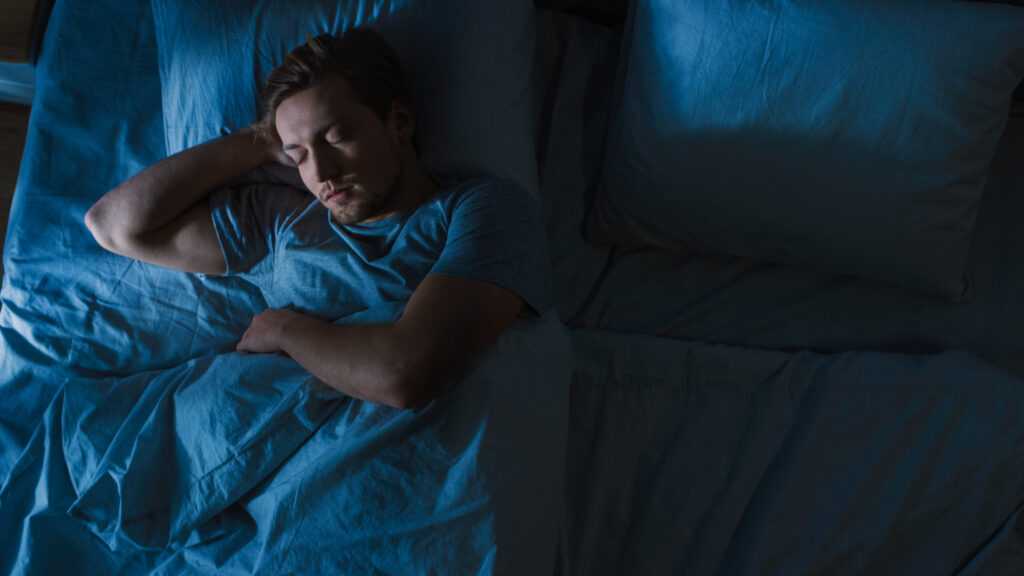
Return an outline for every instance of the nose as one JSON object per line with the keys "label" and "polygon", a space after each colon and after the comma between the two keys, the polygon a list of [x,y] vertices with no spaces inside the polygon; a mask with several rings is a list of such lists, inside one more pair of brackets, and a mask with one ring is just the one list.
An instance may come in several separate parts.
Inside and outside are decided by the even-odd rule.
{"label": "nose", "polygon": [[340,164],[338,159],[334,158],[330,152],[321,150],[314,149],[310,151],[311,167],[313,171],[311,175],[315,182],[322,183],[336,178],[340,169]]}

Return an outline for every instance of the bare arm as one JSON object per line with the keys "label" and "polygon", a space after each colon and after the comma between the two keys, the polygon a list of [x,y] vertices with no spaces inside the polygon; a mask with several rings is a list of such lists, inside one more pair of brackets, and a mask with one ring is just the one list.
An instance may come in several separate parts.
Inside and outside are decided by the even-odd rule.
{"label": "bare arm", "polygon": [[445,392],[442,386],[462,376],[467,368],[496,341],[502,332],[510,326],[524,306],[523,301],[514,293],[493,284],[439,275],[429,275],[417,288],[406,307],[403,316],[394,324],[364,325],[334,325],[316,318],[287,310],[271,310],[258,315],[238,345],[238,350],[254,352],[284,352],[326,384],[354,397],[399,408],[418,408]]}
{"label": "bare arm", "polygon": [[226,268],[217,240],[206,198],[210,192],[228,183],[233,179],[278,157],[270,144],[257,139],[251,129],[245,129],[175,154],[145,169],[101,197],[86,214],[84,222],[99,244],[109,251],[139,260],[188,272],[223,274]]}

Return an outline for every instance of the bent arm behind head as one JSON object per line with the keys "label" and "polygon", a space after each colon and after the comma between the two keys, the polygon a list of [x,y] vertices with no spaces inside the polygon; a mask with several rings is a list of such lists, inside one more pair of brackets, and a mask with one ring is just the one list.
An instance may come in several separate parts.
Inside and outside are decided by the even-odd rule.
{"label": "bent arm behind head", "polygon": [[252,130],[247,129],[205,143],[169,157],[145,169],[101,197],[86,213],[85,224],[101,246],[112,252],[151,263],[184,271],[220,274],[226,270],[205,199],[215,189],[275,158],[275,144],[257,137]]}

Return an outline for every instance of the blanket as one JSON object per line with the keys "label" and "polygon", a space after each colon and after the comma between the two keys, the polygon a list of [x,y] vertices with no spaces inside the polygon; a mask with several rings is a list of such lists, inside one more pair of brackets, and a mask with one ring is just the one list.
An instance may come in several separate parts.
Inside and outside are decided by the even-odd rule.
{"label": "blanket", "polygon": [[[400,410],[355,399],[325,386],[283,355],[212,354],[172,368],[113,379],[68,378],[52,401],[0,493],[0,571],[37,574],[69,573],[83,565],[96,566],[96,573],[439,573],[484,574],[547,570],[554,564],[560,514],[571,356],[568,337],[555,313],[517,322],[462,380],[451,385],[447,393],[420,410]],[[386,321],[400,313],[401,305],[386,305],[343,321]]]}

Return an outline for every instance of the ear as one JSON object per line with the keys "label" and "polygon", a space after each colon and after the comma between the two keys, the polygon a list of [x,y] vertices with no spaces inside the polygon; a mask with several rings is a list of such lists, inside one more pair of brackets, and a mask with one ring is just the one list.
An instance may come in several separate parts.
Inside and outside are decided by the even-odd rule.
{"label": "ear", "polygon": [[397,144],[401,146],[412,145],[415,128],[415,119],[414,115],[410,109],[396,100],[393,100],[389,116],[388,128]]}

